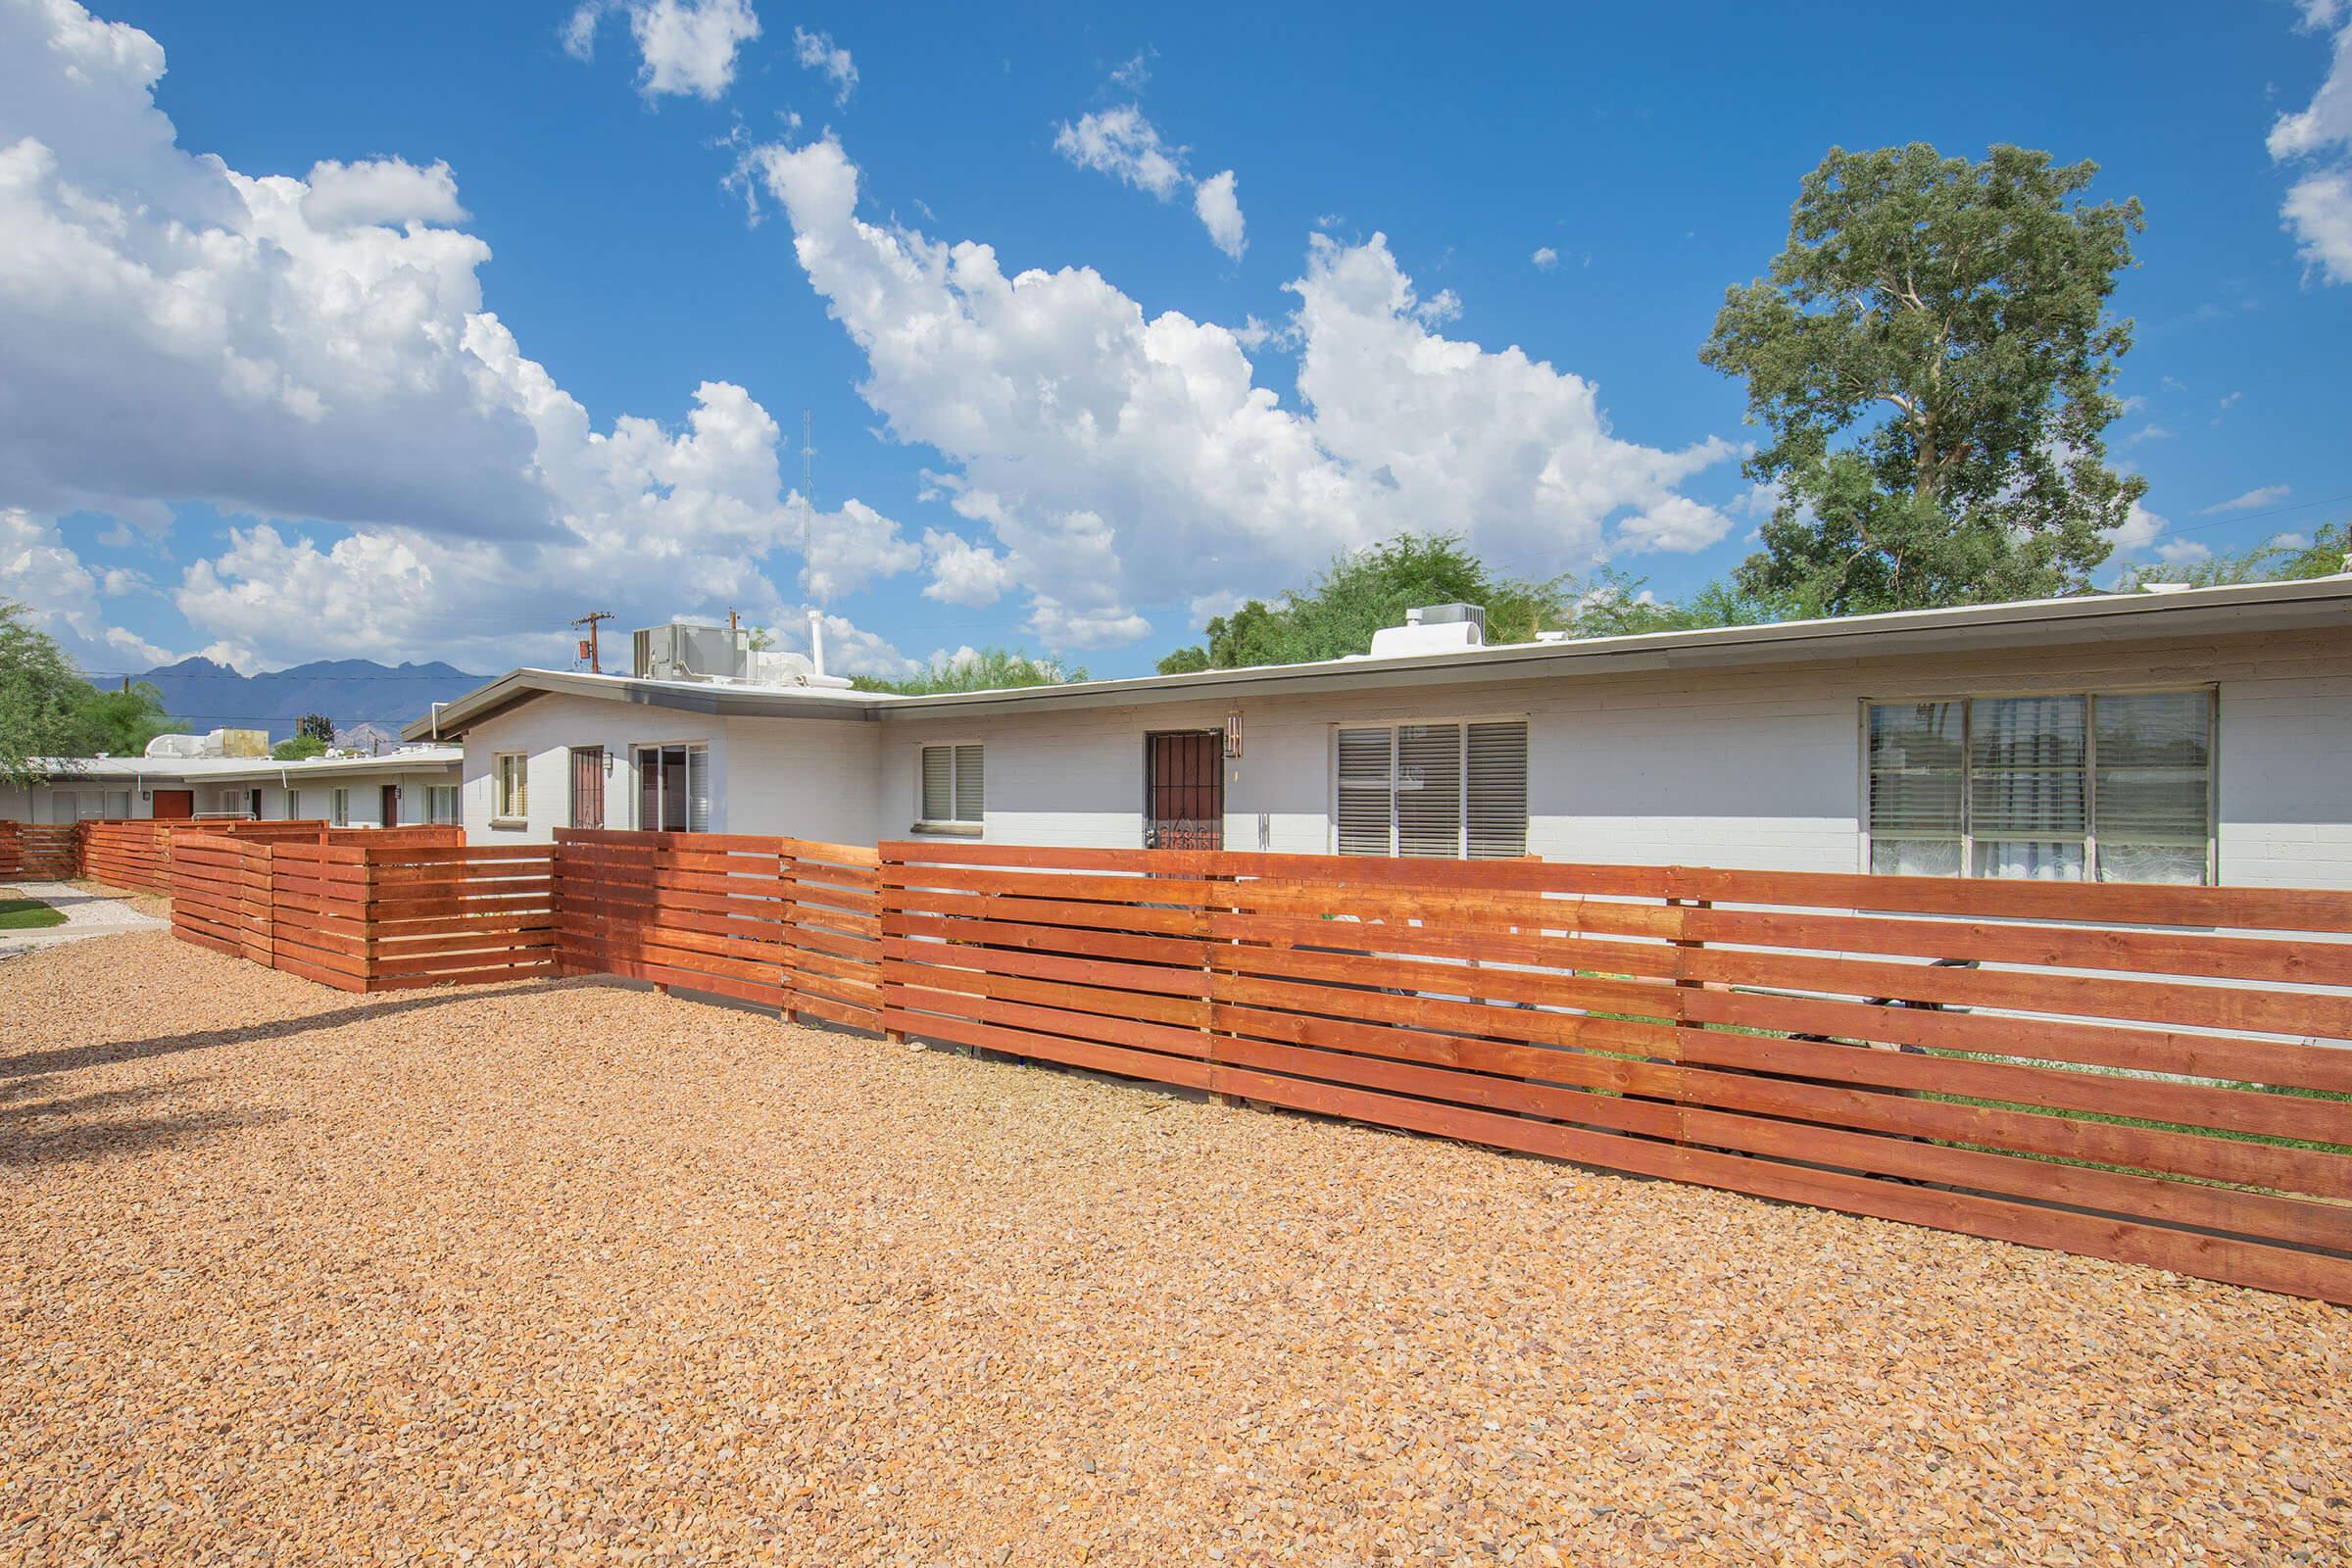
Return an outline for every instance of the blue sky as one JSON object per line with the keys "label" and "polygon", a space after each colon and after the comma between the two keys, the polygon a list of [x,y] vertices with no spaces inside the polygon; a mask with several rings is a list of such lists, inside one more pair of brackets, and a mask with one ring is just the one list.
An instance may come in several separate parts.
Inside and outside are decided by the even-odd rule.
{"label": "blue sky", "polygon": [[[2340,0],[1901,9],[1829,35],[1753,5],[1492,12],[1192,9],[955,8],[916,18],[762,0],[334,7],[118,0],[86,19],[0,0],[0,179],[31,243],[1,280],[1,412],[30,435],[0,464],[0,594],[27,601],[94,672],[203,650],[252,668],[315,657],[443,658],[476,670],[564,658],[567,618],[593,607],[634,623],[737,608],[796,640],[808,606],[830,614],[835,655],[885,670],[972,644],[1023,645],[1112,674],[1140,671],[1236,596],[1298,582],[1333,552],[1408,524],[1454,527],[1513,570],[1583,570],[1603,555],[1672,595],[1728,570],[1747,551],[1760,505],[1739,473],[1742,393],[1695,361],[1725,287],[1760,272],[1783,241],[1795,183],[1826,150],[1925,139],[1953,154],[2007,140],[2100,163],[2099,195],[2140,197],[2149,224],[2117,304],[2139,322],[2110,450],[2152,481],[2128,559],[2231,548],[2352,513],[2342,365],[2352,341],[2352,84]],[[801,412],[815,422],[814,504],[799,496]]]}

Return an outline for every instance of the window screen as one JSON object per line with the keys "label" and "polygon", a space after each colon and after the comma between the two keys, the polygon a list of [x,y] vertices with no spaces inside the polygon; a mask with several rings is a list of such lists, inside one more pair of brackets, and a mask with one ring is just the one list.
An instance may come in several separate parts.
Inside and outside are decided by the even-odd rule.
{"label": "window screen", "polygon": [[1394,730],[1384,728],[1341,729],[1338,740],[1339,754],[1336,813],[1338,852],[1344,855],[1388,856],[1394,854],[1394,792],[1393,787]]}
{"label": "window screen", "polygon": [[527,775],[528,758],[524,753],[499,754],[496,760],[496,816],[508,819],[519,819],[527,816]]}
{"label": "window screen", "polygon": [[2086,772],[2087,699],[2073,696],[1981,699],[1971,703],[1969,813],[1975,875],[2080,881],[2084,874],[2089,813]]}
{"label": "window screen", "polygon": [[1462,728],[1458,724],[1405,725],[1397,730],[1396,781],[1397,854],[1415,858],[1452,858],[1461,855],[1463,808]]}
{"label": "window screen", "polygon": [[2103,696],[2096,701],[2096,804],[2098,871],[2101,879],[2196,884],[2205,878],[2211,818],[2211,705],[2205,692]]}
{"label": "window screen", "polygon": [[2209,877],[2213,801],[2212,696],[2202,691],[2058,695],[1872,704],[1865,718],[1870,869],[1878,873],[2203,883]]}
{"label": "window screen", "polygon": [[919,753],[920,821],[980,826],[985,820],[985,774],[984,746],[978,743],[922,746]]}
{"label": "window screen", "polygon": [[710,828],[710,786],[707,746],[699,743],[636,747],[634,754],[638,779],[638,823],[641,830],[668,832],[708,832]]}
{"label": "window screen", "polygon": [[1527,724],[1523,719],[1344,727],[1338,731],[1334,828],[1337,853],[1348,855],[1481,858],[1524,856],[1527,837]]}
{"label": "window screen", "polygon": [[1523,721],[1474,723],[1469,725],[1466,751],[1468,773],[1468,856],[1472,858],[1519,858],[1526,855],[1528,819],[1528,725]]}

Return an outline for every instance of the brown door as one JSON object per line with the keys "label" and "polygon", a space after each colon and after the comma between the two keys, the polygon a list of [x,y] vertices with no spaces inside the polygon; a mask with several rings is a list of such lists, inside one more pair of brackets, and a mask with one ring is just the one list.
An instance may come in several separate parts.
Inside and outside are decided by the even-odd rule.
{"label": "brown door", "polygon": [[605,824],[605,793],[604,749],[600,747],[571,749],[571,827],[601,829]]}
{"label": "brown door", "polygon": [[395,784],[386,784],[381,787],[381,825],[386,828],[397,827],[399,823],[399,786]]}
{"label": "brown door", "polygon": [[1147,736],[1147,847],[1157,849],[1222,849],[1223,808],[1222,733],[1210,731]]}
{"label": "brown door", "polygon": [[193,791],[184,789],[173,790],[158,789],[152,795],[153,817],[160,819],[188,819],[194,816]]}

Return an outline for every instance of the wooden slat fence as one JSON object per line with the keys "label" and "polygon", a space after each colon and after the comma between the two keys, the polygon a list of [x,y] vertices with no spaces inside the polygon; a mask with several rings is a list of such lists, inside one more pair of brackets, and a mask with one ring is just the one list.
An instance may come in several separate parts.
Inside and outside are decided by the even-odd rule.
{"label": "wooden slat fence", "polygon": [[172,892],[175,840],[190,834],[260,841],[298,840],[318,843],[416,846],[451,846],[465,843],[463,827],[450,824],[386,829],[331,827],[320,819],[137,819],[86,820],[78,825],[78,875],[110,886],[169,895]]}
{"label": "wooden slat fence", "polygon": [[449,844],[450,829],[416,830],[416,844],[400,843],[400,832],[358,829],[312,833],[175,833],[172,929],[185,940],[347,991],[376,992],[447,982],[483,982],[548,975],[555,971],[554,856],[547,845],[476,848]]}
{"label": "wooden slat fence", "polygon": [[555,864],[561,966],[568,973],[606,973],[727,997],[853,1026],[879,1028],[878,858],[873,850],[775,837],[559,829]]}
{"label": "wooden slat fence", "polygon": [[0,877],[44,880],[69,879],[78,874],[78,838],[75,824],[44,824],[9,821],[0,823]]}
{"label": "wooden slat fence", "polygon": [[2352,1302],[2352,893],[2008,883],[1637,867],[890,843],[882,847],[883,1025],[903,1033],[1588,1163]]}
{"label": "wooden slat fence", "polygon": [[110,819],[84,821],[79,828],[79,875],[113,887],[169,894],[172,881],[170,833],[167,824],[150,819]]}

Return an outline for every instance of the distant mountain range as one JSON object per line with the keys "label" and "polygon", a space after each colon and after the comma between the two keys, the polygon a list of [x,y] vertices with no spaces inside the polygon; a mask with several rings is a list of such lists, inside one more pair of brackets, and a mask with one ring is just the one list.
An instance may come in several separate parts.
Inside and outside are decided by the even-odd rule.
{"label": "distant mountain range", "polygon": [[366,660],[321,661],[250,676],[199,656],[133,676],[162,690],[167,710],[198,733],[220,727],[267,729],[273,741],[290,737],[300,716],[314,711],[327,714],[340,733],[369,724],[396,735],[403,724],[427,712],[431,704],[455,699],[487,679],[437,662],[390,666]]}

